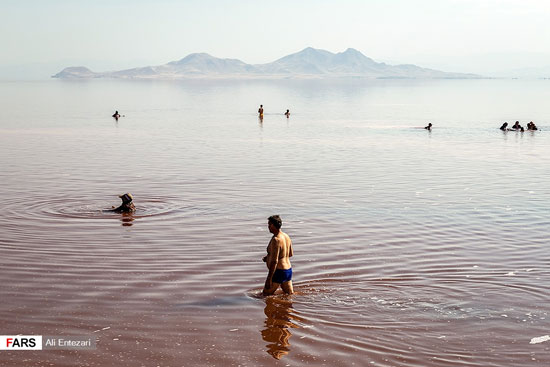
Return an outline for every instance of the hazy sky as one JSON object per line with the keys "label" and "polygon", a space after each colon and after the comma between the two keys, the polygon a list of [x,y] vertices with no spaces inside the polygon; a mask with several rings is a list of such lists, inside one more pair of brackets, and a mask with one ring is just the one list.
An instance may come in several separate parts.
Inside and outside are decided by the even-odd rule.
{"label": "hazy sky", "polygon": [[0,77],[8,73],[34,75],[48,77],[66,66],[83,65],[97,71],[161,64],[180,59],[192,52],[206,52],[218,57],[239,59],[248,63],[266,63],[309,46],[339,52],[351,47],[378,61],[394,63],[410,63],[452,71],[479,71],[550,66],[550,0],[323,0],[231,1],[199,0],[89,0],[0,0]]}

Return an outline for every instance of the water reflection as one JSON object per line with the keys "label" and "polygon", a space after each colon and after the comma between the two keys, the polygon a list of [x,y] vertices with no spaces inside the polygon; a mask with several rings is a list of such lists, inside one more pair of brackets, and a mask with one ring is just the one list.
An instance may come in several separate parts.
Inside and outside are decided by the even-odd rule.
{"label": "water reflection", "polygon": [[508,130],[502,130],[502,136],[504,141],[507,141],[508,140],[507,131]]}
{"label": "water reflection", "polygon": [[300,327],[294,322],[300,319],[295,315],[290,298],[277,296],[265,297],[266,306],[264,312],[266,316],[265,327],[261,332],[263,340],[267,342],[267,353],[276,359],[280,359],[289,353],[290,349],[290,344],[289,340],[292,335],[289,329]]}
{"label": "water reflection", "polygon": [[121,225],[124,226],[131,226],[134,224],[132,223],[135,219],[135,217],[133,215],[133,213],[122,213],[120,219],[122,223]]}

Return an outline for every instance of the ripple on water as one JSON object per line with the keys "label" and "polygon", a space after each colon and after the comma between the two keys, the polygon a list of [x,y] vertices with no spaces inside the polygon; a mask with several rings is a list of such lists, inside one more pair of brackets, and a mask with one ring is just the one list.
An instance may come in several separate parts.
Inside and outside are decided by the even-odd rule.
{"label": "ripple on water", "polygon": [[[91,198],[76,198],[72,196],[37,198],[30,200],[20,196],[4,202],[5,217],[10,221],[15,221],[22,219],[29,221],[47,222],[54,221],[66,222],[74,219],[78,220],[85,219],[91,220],[112,219],[120,218],[121,214],[110,211],[107,203],[103,203],[100,199],[95,200]],[[194,216],[208,212],[208,209],[188,204],[178,198],[141,197],[136,205],[136,212],[129,214],[122,214],[137,219],[144,219],[153,220],[160,217],[164,219],[173,219],[185,216]]]}

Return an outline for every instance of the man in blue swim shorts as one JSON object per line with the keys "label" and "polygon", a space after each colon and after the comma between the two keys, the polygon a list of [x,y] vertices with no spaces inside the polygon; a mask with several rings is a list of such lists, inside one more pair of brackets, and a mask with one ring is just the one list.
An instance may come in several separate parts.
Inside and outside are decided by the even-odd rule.
{"label": "man in blue swim shorts", "polygon": [[293,256],[292,242],[289,236],[280,230],[282,223],[280,216],[274,215],[268,218],[268,229],[273,235],[267,247],[267,254],[262,260],[267,263],[268,273],[263,291],[263,296],[273,295],[280,285],[282,289],[286,294],[292,294],[293,292],[291,263],[289,258]]}

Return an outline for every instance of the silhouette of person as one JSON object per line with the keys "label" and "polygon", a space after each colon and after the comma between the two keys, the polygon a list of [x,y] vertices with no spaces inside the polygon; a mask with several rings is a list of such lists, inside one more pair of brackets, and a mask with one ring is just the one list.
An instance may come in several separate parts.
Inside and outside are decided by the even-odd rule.
{"label": "silhouette of person", "polygon": [[119,207],[111,209],[111,211],[119,213],[132,213],[136,211],[135,207],[133,203],[133,198],[132,194],[128,193],[126,193],[118,196],[122,199],[122,203]]}
{"label": "silhouette of person", "polygon": [[535,124],[532,121],[527,124],[527,130],[533,131],[538,130],[538,129]]}
{"label": "silhouette of person", "polygon": [[260,105],[260,108],[258,110],[259,118],[262,119],[263,117],[264,112],[263,105]]}

